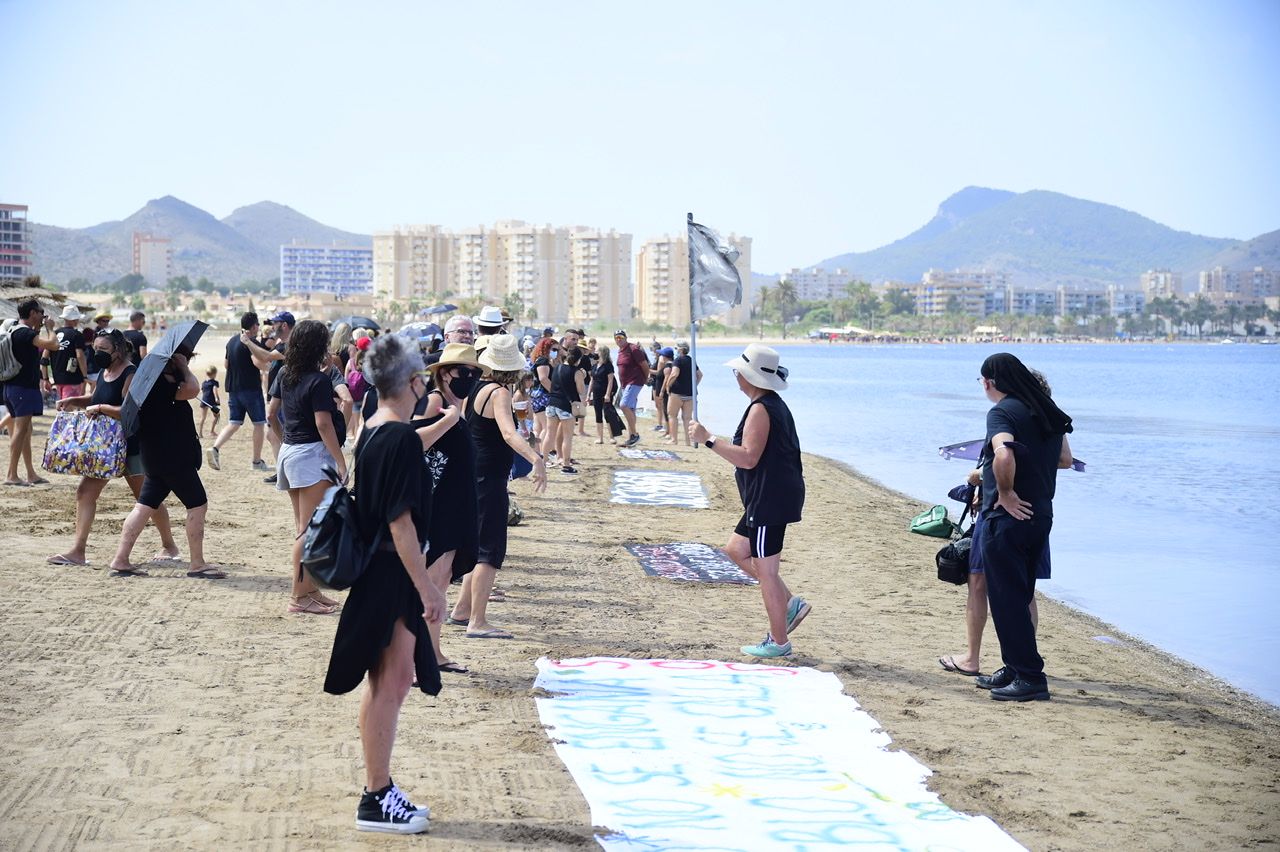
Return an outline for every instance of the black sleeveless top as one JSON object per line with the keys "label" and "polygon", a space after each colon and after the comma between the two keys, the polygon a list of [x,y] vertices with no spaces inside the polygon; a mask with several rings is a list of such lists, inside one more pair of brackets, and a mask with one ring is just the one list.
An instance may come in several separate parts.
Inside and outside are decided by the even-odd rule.
{"label": "black sleeveless top", "polygon": [[[434,502],[430,530],[431,557],[453,550],[460,552],[455,557],[454,572],[457,577],[460,568],[469,568],[474,565],[477,534],[476,509],[476,475],[475,452],[467,420],[461,418],[423,454],[423,462],[433,480],[435,493],[445,498]],[[416,419],[409,423],[415,430],[436,423],[442,415]],[[442,396],[439,390],[432,390],[424,401],[432,395]],[[463,564],[469,556],[470,565]]]}
{"label": "black sleeveless top", "polygon": [[770,418],[770,430],[764,451],[754,469],[736,469],[735,477],[744,507],[748,526],[764,526],[800,522],[805,493],[800,449],[793,418],[788,408],[777,393],[770,391],[749,404],[733,438],[733,445],[741,445],[746,421],[753,405],[762,405]]}
{"label": "black sleeveless top", "polygon": [[[100,374],[90,401],[89,405],[102,405],[119,406],[123,404],[124,398],[123,388],[126,380],[135,373],[137,368],[132,364],[127,364],[116,379],[112,381],[103,380]],[[126,452],[127,456],[137,455],[140,451],[137,435],[127,438],[127,448]]]}
{"label": "black sleeveless top", "polygon": [[496,419],[483,416],[483,411],[492,410],[492,398],[496,391],[491,391],[486,394],[480,409],[476,410],[476,400],[481,391],[489,386],[498,387],[497,383],[489,380],[480,380],[474,388],[467,401],[464,415],[470,428],[472,440],[475,448],[475,463],[477,472],[486,472],[509,471],[513,460],[514,452],[503,437]]}

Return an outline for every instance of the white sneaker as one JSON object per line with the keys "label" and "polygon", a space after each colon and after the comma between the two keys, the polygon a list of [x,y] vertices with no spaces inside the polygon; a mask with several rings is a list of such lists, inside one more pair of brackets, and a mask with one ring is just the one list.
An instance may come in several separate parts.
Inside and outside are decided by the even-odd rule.
{"label": "white sneaker", "polygon": [[206,451],[206,456],[210,467],[214,470],[220,470],[220,457],[219,450],[214,447],[209,447]]}
{"label": "white sneaker", "polygon": [[255,471],[265,472],[269,472],[274,469],[263,460],[260,459],[253,462],[250,468]]}

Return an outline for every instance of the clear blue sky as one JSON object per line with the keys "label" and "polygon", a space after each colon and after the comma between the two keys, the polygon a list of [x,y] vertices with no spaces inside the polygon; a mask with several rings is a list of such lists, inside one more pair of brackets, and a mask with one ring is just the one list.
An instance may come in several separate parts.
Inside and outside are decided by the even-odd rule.
{"label": "clear blue sky", "polygon": [[83,2],[0,0],[0,38],[9,75],[0,161],[0,201],[28,203],[37,222],[76,227],[127,216],[151,198],[173,194],[220,217],[239,206],[269,198],[329,224],[363,233],[401,223],[431,222],[457,227],[501,219],[610,226],[644,237],[680,229],[687,210],[718,229],[754,236],[754,269],[771,272],[885,244],[924,224],[945,197],[969,184],[1014,190],[1049,189],[1126,208],[1178,229],[1245,239],[1280,226],[1280,2],[652,2],[201,2]]}

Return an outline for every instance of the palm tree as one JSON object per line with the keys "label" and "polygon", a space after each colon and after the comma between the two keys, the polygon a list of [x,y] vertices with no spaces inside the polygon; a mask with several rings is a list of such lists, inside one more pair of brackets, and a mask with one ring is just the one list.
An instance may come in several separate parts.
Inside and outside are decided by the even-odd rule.
{"label": "palm tree", "polygon": [[775,288],[775,300],[779,307],[782,329],[782,338],[786,340],[787,314],[793,309],[797,296],[795,285],[787,279],[782,279]]}
{"label": "palm tree", "polygon": [[758,291],[760,319],[760,330],[759,335],[761,339],[763,338],[764,326],[767,304],[772,292],[768,286],[761,286]]}

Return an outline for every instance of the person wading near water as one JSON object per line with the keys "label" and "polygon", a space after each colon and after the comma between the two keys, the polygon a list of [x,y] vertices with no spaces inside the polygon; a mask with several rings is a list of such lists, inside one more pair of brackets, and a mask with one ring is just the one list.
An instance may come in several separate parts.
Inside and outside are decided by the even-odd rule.
{"label": "person wading near water", "polygon": [[787,389],[787,370],[779,365],[779,353],[766,346],[751,343],[741,355],[725,364],[732,369],[740,389],[750,400],[731,443],[717,439],[696,420],[690,423],[690,436],[736,467],[735,478],[745,511],[723,551],[745,572],[758,580],[770,626],[769,632],[759,645],[741,646],[742,653],[761,658],[785,657],[792,653],[791,634],[812,609],[801,597],[793,596],[779,574],[780,560],[787,525],[801,520],[805,489],[799,443],[793,417],[778,393]]}
{"label": "person wading near water", "polygon": [[982,363],[979,380],[992,407],[987,414],[986,444],[982,455],[983,497],[979,554],[986,577],[989,602],[1004,665],[990,676],[978,676],[976,686],[989,690],[993,699],[1007,701],[1049,700],[1050,696],[1029,608],[1034,597],[1036,572],[1048,543],[1052,522],[1057,469],[1071,466],[1072,456],[1066,434],[1073,431],[1071,418],[1059,409],[1029,369],[1015,355],[999,352]]}

